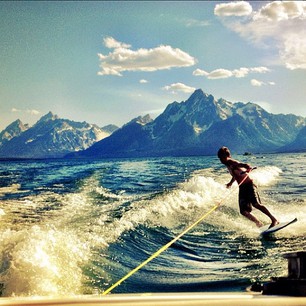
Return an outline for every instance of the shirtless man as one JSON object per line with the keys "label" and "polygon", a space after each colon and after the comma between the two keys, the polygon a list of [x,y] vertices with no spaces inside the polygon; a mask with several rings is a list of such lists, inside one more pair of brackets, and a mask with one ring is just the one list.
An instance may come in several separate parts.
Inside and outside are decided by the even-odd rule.
{"label": "shirtless man", "polygon": [[265,214],[271,219],[271,223],[270,228],[276,225],[280,222],[273,216],[265,206],[261,204],[259,196],[253,181],[248,174],[252,169],[250,165],[245,163],[240,162],[231,158],[230,150],[226,147],[221,147],[218,152],[218,156],[220,160],[228,169],[232,177],[231,181],[226,185],[228,189],[236,180],[239,186],[239,201],[240,213],[251,221],[255,222],[258,227],[261,227],[263,224],[251,213],[252,209],[252,206],[258,209]]}

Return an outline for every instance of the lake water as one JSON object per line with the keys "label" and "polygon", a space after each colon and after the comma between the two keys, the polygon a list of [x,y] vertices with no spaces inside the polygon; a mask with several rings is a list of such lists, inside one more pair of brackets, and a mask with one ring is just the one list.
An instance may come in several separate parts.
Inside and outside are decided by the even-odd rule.
{"label": "lake water", "polygon": [[[237,201],[238,193],[237,186],[226,190],[225,185],[230,179],[230,175],[216,157],[160,158],[143,159],[4,161],[0,164],[0,296],[34,296],[100,294],[148,258],[221,201],[221,206],[164,252],[126,280],[111,292],[116,293],[223,291],[243,291],[255,281],[268,282],[271,276],[287,276],[287,261],[282,254],[306,249],[306,201],[306,153],[269,155],[239,156],[233,157],[257,167],[251,174],[259,189],[262,201],[281,222],[297,217],[298,221],[268,239],[263,239],[255,225],[239,214]],[[253,213],[263,222],[268,224],[270,220],[257,209]]]}

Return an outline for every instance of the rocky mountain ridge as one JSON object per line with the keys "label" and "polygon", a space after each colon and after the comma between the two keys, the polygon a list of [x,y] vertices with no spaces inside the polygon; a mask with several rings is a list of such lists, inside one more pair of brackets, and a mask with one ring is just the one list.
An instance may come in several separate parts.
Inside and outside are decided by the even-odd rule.
{"label": "rocky mountain ridge", "polygon": [[305,133],[306,118],[301,116],[278,114],[271,114],[258,105],[250,102],[246,103],[238,102],[234,103],[221,99],[215,99],[212,95],[204,93],[201,89],[197,89],[186,101],[170,103],[163,112],[154,121],[149,115],[137,117],[119,128],[112,125],[100,128],[96,125],[83,122],[76,122],[66,119],[61,119],[50,112],[44,116],[32,127],[25,125],[19,120],[15,121],[0,133],[0,158],[55,158],[60,157],[75,158],[96,158],[174,156],[214,155],[220,146],[226,145],[235,153],[251,152],[256,153],[287,152],[301,152],[306,151]]}
{"label": "rocky mountain ridge", "polygon": [[294,141],[300,131],[306,124],[306,118],[294,115],[272,114],[267,112],[260,106],[250,102],[245,104],[241,102],[234,103],[221,99],[217,100],[199,89],[192,94],[188,100],[181,102],[174,102],[168,105],[164,112],[154,120],[150,120],[145,124],[140,124],[139,120],[133,120],[119,129],[109,137],[98,142],[86,150],[68,155],[68,157],[89,157],[93,158],[116,157],[170,156],[210,155],[215,154],[219,147],[225,145],[231,148],[233,152],[276,152],[288,144]]}
{"label": "rocky mountain ridge", "polygon": [[[62,157],[70,152],[73,152],[86,149],[96,142],[110,135],[117,127],[111,125],[101,128],[96,125],[83,122],[77,122],[66,119],[61,119],[56,115],[51,112],[40,118],[33,127],[29,127],[22,124],[19,119],[7,127],[0,135],[6,135],[6,140],[7,141],[2,141],[0,148],[0,157],[5,158],[55,158]],[[12,134],[11,130],[16,131],[14,135]],[[9,140],[8,135],[12,135]]]}

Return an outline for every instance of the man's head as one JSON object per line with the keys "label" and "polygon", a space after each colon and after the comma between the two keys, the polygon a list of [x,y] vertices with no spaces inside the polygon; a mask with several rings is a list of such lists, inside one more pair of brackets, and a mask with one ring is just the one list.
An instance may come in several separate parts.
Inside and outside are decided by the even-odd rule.
{"label": "man's head", "polygon": [[226,162],[227,158],[231,157],[230,150],[226,147],[225,146],[221,147],[218,151],[218,157],[222,163]]}

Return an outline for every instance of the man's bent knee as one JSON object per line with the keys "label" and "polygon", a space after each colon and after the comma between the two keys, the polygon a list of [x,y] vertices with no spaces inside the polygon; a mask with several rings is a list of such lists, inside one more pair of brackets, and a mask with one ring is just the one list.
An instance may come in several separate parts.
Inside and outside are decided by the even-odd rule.
{"label": "man's bent knee", "polygon": [[264,206],[261,204],[257,202],[258,203],[254,203],[252,204],[254,208],[259,209],[263,208]]}

